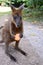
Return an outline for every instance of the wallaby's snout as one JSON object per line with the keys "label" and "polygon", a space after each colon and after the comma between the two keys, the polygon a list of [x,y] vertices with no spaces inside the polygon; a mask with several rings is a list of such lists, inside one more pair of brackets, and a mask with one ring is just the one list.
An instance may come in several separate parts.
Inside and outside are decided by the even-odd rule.
{"label": "wallaby's snout", "polygon": [[22,16],[19,16],[19,14],[17,14],[13,16],[14,22],[16,26],[16,27],[20,27],[22,22]]}

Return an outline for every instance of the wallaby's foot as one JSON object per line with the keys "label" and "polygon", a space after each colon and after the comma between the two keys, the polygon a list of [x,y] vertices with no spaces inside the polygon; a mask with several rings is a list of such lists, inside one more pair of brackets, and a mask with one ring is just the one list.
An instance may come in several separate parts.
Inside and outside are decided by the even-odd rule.
{"label": "wallaby's foot", "polygon": [[27,53],[22,50],[21,49],[17,47],[16,49],[15,47],[16,50],[20,52],[24,55],[27,56]]}
{"label": "wallaby's foot", "polygon": [[17,62],[16,58],[11,55],[10,54],[10,59],[16,62]]}
{"label": "wallaby's foot", "polygon": [[7,55],[8,57],[9,55],[10,59],[16,62],[17,62],[16,58],[12,56],[9,52],[5,52]]}

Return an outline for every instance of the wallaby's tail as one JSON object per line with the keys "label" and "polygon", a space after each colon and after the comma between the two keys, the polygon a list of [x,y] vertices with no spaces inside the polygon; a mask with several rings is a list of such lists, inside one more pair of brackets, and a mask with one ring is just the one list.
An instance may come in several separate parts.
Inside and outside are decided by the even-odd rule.
{"label": "wallaby's tail", "polygon": [[3,43],[5,41],[1,40],[0,39],[0,43]]}
{"label": "wallaby's tail", "polygon": [[0,29],[1,29],[5,26],[1,26]]}
{"label": "wallaby's tail", "polygon": [[[3,43],[5,41],[1,40],[0,39],[0,43]],[[1,29],[5,26],[1,26],[0,29]]]}

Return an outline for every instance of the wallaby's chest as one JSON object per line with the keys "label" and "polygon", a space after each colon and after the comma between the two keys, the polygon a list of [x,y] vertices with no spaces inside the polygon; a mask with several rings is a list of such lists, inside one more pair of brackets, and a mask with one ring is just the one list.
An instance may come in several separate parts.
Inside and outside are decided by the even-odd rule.
{"label": "wallaby's chest", "polygon": [[16,27],[13,23],[11,26],[12,30],[12,32],[13,34],[20,33],[21,29],[21,27],[17,28]]}

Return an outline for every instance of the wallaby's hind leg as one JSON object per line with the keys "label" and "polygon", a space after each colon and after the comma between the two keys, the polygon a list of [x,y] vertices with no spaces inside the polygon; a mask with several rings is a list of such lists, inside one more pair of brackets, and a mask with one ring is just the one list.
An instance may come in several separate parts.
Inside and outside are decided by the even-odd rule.
{"label": "wallaby's hind leg", "polygon": [[20,52],[24,55],[27,56],[27,53],[21,49],[19,48],[16,50]]}
{"label": "wallaby's hind leg", "polygon": [[9,50],[8,47],[9,49],[9,44],[7,43],[5,43],[5,52],[8,56]]}
{"label": "wallaby's hind leg", "polygon": [[15,49],[20,52],[24,55],[27,56],[27,55],[24,51],[19,48],[19,41],[16,41],[15,45]]}
{"label": "wallaby's hind leg", "polygon": [[17,61],[16,58],[11,55],[8,48],[9,48],[9,44],[7,42],[5,45],[5,52],[10,58],[10,59],[15,61],[16,62]]}
{"label": "wallaby's hind leg", "polygon": [[3,30],[2,37],[5,43],[5,52],[10,58],[16,62],[16,58],[11,55],[8,48],[9,48],[9,45],[11,41],[10,35],[4,28]]}
{"label": "wallaby's hind leg", "polygon": [[19,41],[16,41],[15,45],[15,49],[18,49],[19,47]]}

